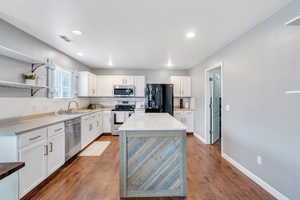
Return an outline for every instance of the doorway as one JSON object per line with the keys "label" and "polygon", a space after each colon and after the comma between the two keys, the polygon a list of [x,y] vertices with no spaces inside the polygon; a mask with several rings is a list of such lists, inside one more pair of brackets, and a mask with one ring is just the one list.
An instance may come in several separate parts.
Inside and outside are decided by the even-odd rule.
{"label": "doorway", "polygon": [[205,122],[206,126],[206,140],[208,144],[211,144],[215,146],[221,153],[222,131],[222,98],[223,94],[222,87],[223,80],[222,73],[222,64],[217,65],[217,66],[210,68],[207,69],[205,74],[206,78],[205,80],[206,82],[206,110],[206,115],[205,113],[206,118]]}

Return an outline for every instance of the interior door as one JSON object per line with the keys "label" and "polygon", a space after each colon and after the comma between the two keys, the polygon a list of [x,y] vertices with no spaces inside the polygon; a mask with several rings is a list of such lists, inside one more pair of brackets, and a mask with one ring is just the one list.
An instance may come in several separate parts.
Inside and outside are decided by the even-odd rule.
{"label": "interior door", "polygon": [[213,144],[217,142],[221,137],[221,72],[220,68],[218,68],[210,71],[209,81],[210,83],[210,128],[211,144]]}

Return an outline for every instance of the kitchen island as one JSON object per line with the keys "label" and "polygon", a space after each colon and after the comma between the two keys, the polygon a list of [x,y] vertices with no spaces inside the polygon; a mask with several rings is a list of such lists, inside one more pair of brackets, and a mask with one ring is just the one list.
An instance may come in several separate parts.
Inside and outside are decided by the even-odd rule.
{"label": "kitchen island", "polygon": [[135,114],[128,119],[119,129],[120,139],[120,194],[122,198],[133,197],[182,197],[186,196],[186,128],[183,124],[167,113],[144,113],[142,114]]}

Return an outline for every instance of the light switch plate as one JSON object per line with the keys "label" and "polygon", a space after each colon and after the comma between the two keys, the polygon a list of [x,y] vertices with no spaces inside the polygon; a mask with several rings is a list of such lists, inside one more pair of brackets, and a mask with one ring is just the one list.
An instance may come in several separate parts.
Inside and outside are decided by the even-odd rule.
{"label": "light switch plate", "polygon": [[226,105],[225,107],[225,111],[230,111],[230,105]]}

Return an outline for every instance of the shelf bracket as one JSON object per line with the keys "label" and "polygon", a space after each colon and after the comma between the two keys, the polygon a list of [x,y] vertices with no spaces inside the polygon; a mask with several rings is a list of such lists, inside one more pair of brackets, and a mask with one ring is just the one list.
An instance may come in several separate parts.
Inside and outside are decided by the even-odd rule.
{"label": "shelf bracket", "polygon": [[47,64],[43,63],[33,63],[32,66],[32,70],[31,70],[33,74],[37,69],[39,69],[40,67],[47,66]]}
{"label": "shelf bracket", "polygon": [[35,96],[35,94],[41,89],[39,88],[40,89],[35,89],[31,88],[31,97]]}

